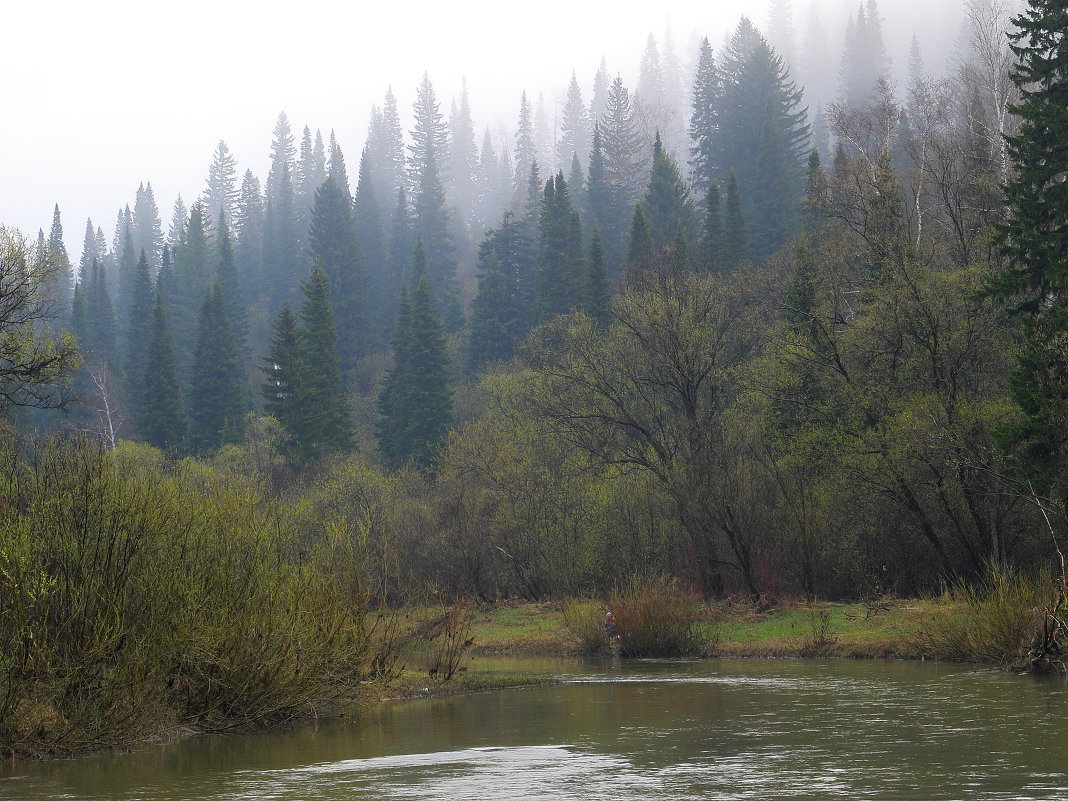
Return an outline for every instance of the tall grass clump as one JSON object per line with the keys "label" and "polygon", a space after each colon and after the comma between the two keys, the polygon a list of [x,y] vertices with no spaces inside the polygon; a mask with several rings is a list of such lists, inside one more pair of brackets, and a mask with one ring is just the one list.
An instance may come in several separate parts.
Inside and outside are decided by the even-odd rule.
{"label": "tall grass clump", "polygon": [[910,638],[922,655],[940,660],[976,662],[1014,668],[1022,666],[1029,654],[1046,632],[1047,608],[1056,585],[1048,573],[1031,576],[1011,568],[991,567],[983,579],[973,584],[960,583],[948,591],[946,602],[924,614]]}

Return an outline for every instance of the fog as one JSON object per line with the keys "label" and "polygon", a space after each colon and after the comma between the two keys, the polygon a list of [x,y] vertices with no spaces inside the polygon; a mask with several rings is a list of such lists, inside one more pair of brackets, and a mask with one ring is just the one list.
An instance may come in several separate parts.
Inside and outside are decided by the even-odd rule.
{"label": "fog", "polygon": [[[6,40],[0,59],[6,82],[0,126],[0,222],[31,235],[50,226],[53,203],[61,207],[67,247],[76,264],[87,216],[111,237],[117,208],[131,202],[138,183],[151,180],[165,227],[177,193],[189,203],[201,193],[214,146],[223,138],[244,168],[265,178],[272,127],[279,111],[285,109],[298,135],[305,124],[335,134],[351,165],[355,165],[366,133],[369,110],[392,84],[403,113],[410,109],[415,87],[426,70],[434,84],[445,115],[466,76],[477,130],[488,126],[506,137],[516,117],[520,92],[526,90],[535,104],[540,93],[551,117],[575,69],[586,100],[601,57],[632,86],[649,32],[662,44],[669,23],[683,68],[689,70],[698,37],[708,36],[716,50],[743,13],[763,28],[768,6],[734,0],[634,6],[605,2],[566,3],[556,0],[521,6],[485,2],[340,5],[320,0],[297,3],[192,0],[181,5],[112,0],[94,3],[19,3],[5,9]],[[930,70],[941,71],[963,17],[958,0],[884,0],[880,7],[894,74],[902,74],[912,33],[918,35]],[[817,6],[835,53],[853,3],[827,0]],[[795,0],[792,13],[799,43],[804,41],[809,3]]]}

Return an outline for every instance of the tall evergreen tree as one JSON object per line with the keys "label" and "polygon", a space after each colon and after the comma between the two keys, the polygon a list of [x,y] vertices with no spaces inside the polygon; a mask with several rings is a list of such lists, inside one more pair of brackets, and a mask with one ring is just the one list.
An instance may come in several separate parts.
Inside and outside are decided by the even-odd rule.
{"label": "tall evergreen tree", "polygon": [[1001,245],[1009,263],[992,284],[993,294],[1009,304],[1010,312],[1021,324],[1018,363],[1010,378],[1011,393],[1022,413],[1022,420],[1005,432],[1005,440],[1020,451],[1030,472],[1038,478],[1045,490],[1061,500],[1068,498],[1068,224],[1068,148],[1068,25],[1068,5],[1062,0],[1029,0],[1027,7],[1013,20],[1016,29],[1010,34],[1010,45],[1018,61],[1010,76],[1021,94],[1012,110],[1020,119],[1019,132],[1007,138],[1008,151],[1015,168],[1004,189],[1009,213],[1000,228]]}
{"label": "tall evergreen tree", "polygon": [[144,250],[148,259],[150,270],[154,276],[159,270],[164,238],[159,213],[151,182],[138,187],[133,212],[134,236],[134,246],[136,254]]}
{"label": "tall evergreen tree", "polygon": [[648,220],[654,248],[658,250],[671,243],[677,228],[681,227],[686,235],[692,237],[696,230],[696,218],[689,188],[682,179],[677,166],[671,156],[666,153],[658,131],[654,142],[652,167],[646,192],[642,202],[643,208]]}
{"label": "tall evergreen tree", "polygon": [[457,263],[441,168],[448,158],[447,143],[447,126],[443,123],[429,78],[425,75],[419,88],[415,108],[415,126],[411,132],[413,143],[410,147],[410,172],[413,186],[412,205],[414,234],[417,239],[421,238],[426,252],[428,280],[436,301],[443,310],[446,322],[450,330],[456,330],[460,326],[462,315],[459,300],[459,290],[456,277]]}
{"label": "tall evergreen tree", "polygon": [[479,246],[479,267],[478,292],[472,304],[468,359],[473,371],[489,362],[510,359],[515,353],[516,344],[529,330],[533,321],[531,303],[532,276],[535,260],[533,246],[524,224],[516,219],[511,212],[506,212],[499,227],[489,231]]}
{"label": "tall evergreen tree", "polygon": [[54,208],[53,221],[45,247],[45,253],[40,254],[45,257],[52,271],[52,288],[55,294],[56,301],[64,308],[71,304],[74,282],[73,269],[63,239],[63,229],[59,207],[57,203]]}
{"label": "tall evergreen tree", "polygon": [[718,269],[724,271],[733,269],[747,259],[749,254],[749,242],[737,178],[732,170],[728,183],[725,208],[722,255]]}
{"label": "tall evergreen tree", "polygon": [[217,282],[221,288],[227,320],[230,326],[238,360],[240,376],[247,386],[248,376],[247,366],[250,354],[250,329],[245,287],[238,268],[228,218],[224,213],[217,226],[218,233],[215,241],[217,272]]}
{"label": "tall evergreen tree", "polygon": [[713,182],[709,186],[705,202],[705,208],[702,220],[702,229],[698,261],[699,269],[705,272],[713,272],[719,270],[722,262],[724,242],[719,187],[717,183]]}
{"label": "tall evergreen tree", "polygon": [[236,183],[237,167],[236,161],[225,142],[221,138],[215,149],[209,169],[203,201],[205,212],[210,220],[217,224],[223,214],[229,219],[233,221],[239,198],[239,190]]}
{"label": "tall evergreen tree", "polygon": [[592,133],[589,117],[574,70],[568,88],[565,102],[562,112],[560,128],[561,133],[557,148],[557,160],[561,165],[570,164],[576,155],[580,162],[587,162]]}
{"label": "tall evergreen tree", "polygon": [[314,263],[321,267],[328,281],[332,320],[337,323],[336,343],[331,346],[336,352],[342,372],[350,372],[367,349],[367,282],[364,266],[357,243],[351,205],[346,193],[331,177],[317,190],[309,234],[309,249]]}
{"label": "tall evergreen tree", "polygon": [[269,353],[261,370],[264,374],[263,395],[265,412],[276,419],[285,431],[291,434],[299,430],[299,414],[303,400],[302,395],[305,367],[298,322],[289,305],[286,301],[272,324],[272,332]]}
{"label": "tall evergreen tree", "polygon": [[295,183],[296,153],[292,132],[286,114],[281,112],[276,123],[271,150],[271,166],[267,181],[263,245],[263,282],[271,310],[277,308],[292,295],[297,283],[302,247],[298,224],[298,209]]}
{"label": "tall evergreen tree", "polygon": [[174,251],[180,244],[181,240],[184,235],[186,226],[188,221],[188,209],[179,193],[172,208],[172,216],[168,233],[166,243],[170,248],[173,256]]}
{"label": "tall evergreen tree", "polygon": [[459,103],[453,105],[449,126],[450,139],[449,148],[452,180],[450,197],[453,204],[458,209],[465,224],[470,224],[475,217],[477,194],[478,155],[466,79],[463,79]]}
{"label": "tall evergreen tree", "polygon": [[524,205],[523,200],[527,197],[528,179],[532,167],[537,161],[534,133],[532,111],[525,90],[521,96],[520,110],[515,138],[515,154],[513,159],[515,172],[514,185],[515,199],[514,208],[522,214],[531,211]]}
{"label": "tall evergreen tree", "polygon": [[410,463],[422,469],[430,468],[439,448],[443,442],[452,419],[452,398],[447,354],[441,327],[433,311],[432,302],[425,273],[419,268],[417,259],[417,281],[406,320],[398,320],[394,365],[388,376],[380,401],[379,410],[382,420],[378,430],[380,450],[395,465]]}
{"label": "tall evergreen tree", "polygon": [[143,390],[138,421],[138,429],[141,437],[150,444],[165,450],[176,450],[181,447],[186,429],[186,422],[175,358],[163,297],[157,289],[152,321],[152,328],[145,359],[145,367],[141,382]]}
{"label": "tall evergreen tree", "polygon": [[154,300],[155,293],[146,251],[142,250],[137,266],[131,305],[127,311],[128,344],[125,367],[125,374],[132,390],[131,397],[136,413],[140,413],[141,399],[138,385],[145,375],[147,352],[152,333]]}
{"label": "tall evergreen tree", "polygon": [[537,284],[537,312],[539,320],[546,320],[565,313],[578,304],[582,273],[582,248],[580,223],[577,232],[571,228],[576,222],[567,185],[562,172],[545,184],[539,228],[539,262]]}
{"label": "tall evergreen tree", "polygon": [[382,212],[376,193],[376,182],[371,171],[371,160],[369,151],[365,148],[360,161],[357,185],[352,208],[353,226],[363,264],[367,291],[367,345],[372,348],[381,348],[388,344],[387,331],[391,328],[392,322],[389,312],[395,302],[397,285],[391,280],[389,259]]}
{"label": "tall evergreen tree", "polygon": [[220,284],[216,281],[205,298],[201,308],[189,392],[190,409],[188,442],[191,450],[197,453],[207,453],[219,447],[227,436],[232,438],[250,407],[246,383],[226,310],[226,306]]}
{"label": "tall evergreen tree", "polygon": [[721,82],[709,41],[706,37],[701,43],[692,93],[692,105],[690,121],[691,159],[694,186],[699,191],[705,191],[715,181],[717,168],[716,153],[716,136],[718,132],[718,117],[721,101]]}
{"label": "tall evergreen tree", "polygon": [[751,227],[749,232],[755,255],[760,259],[779,248],[800,227],[798,205],[803,195],[803,183],[809,149],[809,131],[801,90],[795,86],[782,60],[747,19],[743,19],[732,35],[721,62],[722,100],[715,143],[715,178],[722,181],[733,170],[745,192],[741,199],[743,216]]}
{"label": "tall evergreen tree", "polygon": [[582,310],[601,325],[607,324],[611,297],[605,260],[603,244],[599,229],[595,227],[592,232],[590,250],[582,291]]}
{"label": "tall evergreen tree", "polygon": [[240,195],[236,208],[236,215],[233,221],[232,232],[236,238],[235,257],[242,285],[248,292],[250,298],[259,296],[263,282],[263,242],[265,221],[264,214],[264,201],[260,183],[250,170],[246,170],[243,177]]}
{"label": "tall evergreen tree", "polygon": [[652,270],[656,266],[655,252],[647,218],[645,214],[641,202],[635,206],[633,213],[626,259],[626,269],[628,275],[634,275]]}

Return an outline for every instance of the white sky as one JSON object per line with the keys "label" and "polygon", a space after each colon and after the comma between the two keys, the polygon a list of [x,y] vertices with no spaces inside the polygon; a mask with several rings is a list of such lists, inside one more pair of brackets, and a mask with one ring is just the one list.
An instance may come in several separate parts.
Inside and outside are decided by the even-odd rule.
{"label": "white sky", "polygon": [[[165,230],[178,192],[190,203],[202,190],[213,149],[224,138],[243,169],[249,167],[264,180],[273,125],[279,110],[286,110],[298,138],[304,125],[336,132],[353,176],[366,131],[368,111],[391,83],[404,113],[424,70],[429,72],[445,114],[466,75],[477,128],[514,122],[521,90],[552,103],[576,68],[587,103],[593,75],[603,54],[631,87],[648,32],[661,42],[667,12],[683,62],[690,62],[691,33],[709,36],[715,49],[744,12],[763,27],[767,0],[671,0],[662,4],[621,0],[536,0],[532,2],[339,2],[335,0],[187,0],[168,4],[153,0],[6,0],[2,14],[5,32],[0,57],[4,85],[0,105],[0,224],[18,227],[29,236],[50,226],[53,204],[60,203],[68,251],[77,260],[87,216],[111,238],[117,208],[132,201],[139,181],[152,181]],[[944,24],[957,0],[881,0],[891,57],[901,65],[913,27]],[[820,0],[825,27],[835,40],[856,0]],[[801,33],[807,16],[809,0],[793,0],[795,24]],[[948,34],[928,35],[942,49]]]}

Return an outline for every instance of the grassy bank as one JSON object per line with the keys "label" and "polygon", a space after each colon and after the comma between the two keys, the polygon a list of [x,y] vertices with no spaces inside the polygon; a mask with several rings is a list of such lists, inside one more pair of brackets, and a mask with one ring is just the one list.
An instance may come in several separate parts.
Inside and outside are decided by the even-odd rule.
{"label": "grassy bank", "polygon": [[[709,656],[768,657],[836,656],[858,658],[916,658],[922,655],[914,636],[926,614],[944,604],[936,601],[907,600],[874,606],[865,604],[785,605],[768,609],[759,609],[749,606],[710,608],[697,627],[705,644],[704,653]],[[582,653],[581,644],[567,627],[561,605],[546,603],[505,604],[479,610],[474,619],[471,631],[476,654],[570,655]]]}

